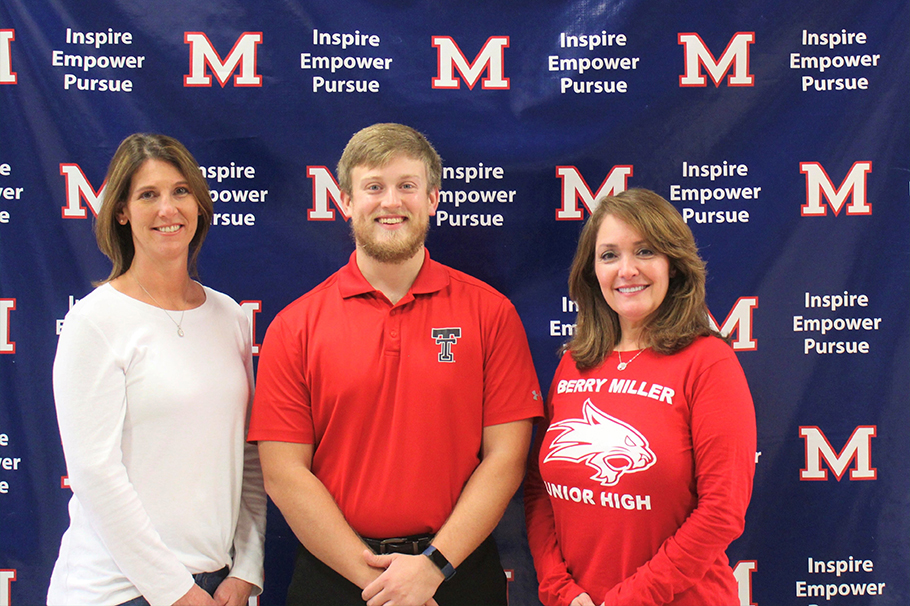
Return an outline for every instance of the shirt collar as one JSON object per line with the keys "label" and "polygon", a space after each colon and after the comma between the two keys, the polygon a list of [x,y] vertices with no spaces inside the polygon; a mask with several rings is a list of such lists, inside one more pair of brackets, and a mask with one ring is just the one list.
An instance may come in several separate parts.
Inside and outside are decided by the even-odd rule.
{"label": "shirt collar", "polygon": [[[409,291],[408,295],[428,294],[440,291],[449,284],[449,276],[444,267],[431,259],[428,250],[424,248],[424,262],[416,278]],[[365,278],[356,264],[356,249],[351,255],[348,262],[339,272],[339,289],[342,297],[347,298],[370,293],[379,293]],[[402,302],[412,297],[406,296]]]}

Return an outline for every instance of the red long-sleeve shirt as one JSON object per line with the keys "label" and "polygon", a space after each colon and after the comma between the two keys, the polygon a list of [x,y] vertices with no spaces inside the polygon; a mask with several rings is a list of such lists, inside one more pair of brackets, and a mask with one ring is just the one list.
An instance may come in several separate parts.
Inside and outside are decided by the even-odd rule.
{"label": "red long-sleeve shirt", "polygon": [[568,352],[559,365],[547,400],[547,419],[539,426],[525,490],[528,536],[538,575],[540,599],[547,605],[567,605],[584,591],[598,604],[636,606],[666,604],[702,606],[738,603],[737,586],[724,550],[741,534],[751,493],[755,459],[756,435],[754,408],[746,380],[733,350],[719,339],[707,336],[669,357],[645,350],[631,363],[633,352],[624,352],[627,369],[617,371],[618,356],[614,352],[599,368],[579,373]]}

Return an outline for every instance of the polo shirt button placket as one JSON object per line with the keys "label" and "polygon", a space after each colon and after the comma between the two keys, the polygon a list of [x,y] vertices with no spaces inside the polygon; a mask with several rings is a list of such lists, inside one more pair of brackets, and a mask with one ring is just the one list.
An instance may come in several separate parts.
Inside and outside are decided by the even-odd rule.
{"label": "polo shirt button placket", "polygon": [[400,352],[401,345],[400,341],[401,327],[401,314],[395,309],[391,309],[387,319],[387,333],[389,340],[388,351]]}

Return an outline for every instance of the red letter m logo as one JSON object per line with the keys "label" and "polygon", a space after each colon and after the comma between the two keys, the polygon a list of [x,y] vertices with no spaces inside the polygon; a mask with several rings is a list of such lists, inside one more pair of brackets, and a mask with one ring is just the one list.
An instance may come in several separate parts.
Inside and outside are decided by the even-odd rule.
{"label": "red letter m logo", "polygon": [[679,79],[680,87],[706,87],[706,79],[700,70],[703,65],[717,88],[732,66],[733,72],[727,79],[728,86],[754,86],[754,77],[749,72],[749,45],[754,42],[754,32],[738,32],[732,38],[719,60],[715,60],[713,55],[697,33],[678,33],[678,43],[684,46],[685,72]]}
{"label": "red letter m logo", "polygon": [[800,426],[800,435],[805,440],[806,458],[805,468],[800,471],[800,480],[827,480],[827,471],[821,468],[822,458],[833,472],[839,482],[851,461],[855,462],[854,468],[850,471],[850,480],[876,480],[877,470],[871,466],[871,438],[876,436],[876,426],[857,426],[853,433],[840,453],[836,453],[822,431],[817,426],[804,427]]}
{"label": "red letter m logo", "polygon": [[452,38],[447,36],[434,36],[431,43],[438,51],[438,76],[432,82],[433,89],[460,89],[460,81],[454,77],[454,70],[458,71],[471,91],[482,73],[486,70],[487,76],[482,82],[482,89],[506,90],[510,88],[509,79],[504,77],[504,49],[509,46],[509,36],[490,36],[473,62],[469,64],[461,50]]}
{"label": "red letter m logo", "polygon": [[756,606],[753,596],[752,585],[753,587],[752,574],[757,568],[757,562],[753,560],[744,560],[736,563],[733,569],[733,575],[737,582],[739,601],[740,606]]}
{"label": "red letter m logo", "polygon": [[312,208],[306,213],[309,221],[331,221],[335,219],[335,211],[328,206],[330,198],[346,222],[347,218],[341,205],[340,189],[330,170],[324,166],[307,166],[307,174],[312,180]]}
{"label": "red letter m logo", "polygon": [[757,343],[753,334],[753,310],[758,307],[758,297],[740,297],[722,324],[718,325],[716,319],[709,313],[709,324],[726,338],[735,333],[737,337],[731,342],[735,351],[752,351],[757,350]]}
{"label": "red letter m logo", "polygon": [[806,204],[801,207],[801,216],[826,216],[826,208],[821,201],[823,195],[828,201],[836,217],[845,205],[847,198],[852,195],[852,202],[846,205],[846,215],[868,215],[872,213],[871,205],[867,203],[866,189],[867,175],[872,169],[872,162],[855,162],[841,184],[840,188],[835,189],[833,183],[822,166],[816,162],[806,162],[800,163],[800,171],[806,175]]}
{"label": "red letter m logo", "polygon": [[16,569],[4,569],[0,571],[0,606],[8,606],[12,604],[11,591],[11,583],[16,581],[17,575]]}
{"label": "red letter m logo", "polygon": [[103,196],[106,180],[97,193],[88,181],[78,164],[60,163],[60,174],[64,176],[66,187],[66,204],[62,209],[62,217],[66,219],[82,219],[88,217],[85,208],[81,203],[84,199],[93,215],[97,216],[103,202]]}
{"label": "red letter m logo", "polygon": [[556,166],[556,174],[562,181],[561,207],[556,211],[556,220],[583,220],[584,214],[578,205],[579,199],[590,214],[596,209],[596,201],[605,196],[615,195],[627,189],[627,180],[633,173],[633,167],[628,165],[620,165],[613,167],[596,192],[592,193],[586,182],[575,166]]}
{"label": "red letter m logo", "polygon": [[184,87],[211,87],[211,77],[205,73],[207,64],[223,89],[231,74],[240,66],[240,73],[234,77],[234,87],[261,87],[261,77],[256,74],[257,46],[262,40],[262,32],[244,32],[237,41],[223,63],[219,54],[213,47],[205,33],[199,32],[185,32],[185,43],[190,44],[190,73],[184,77]]}
{"label": "red letter m logo", "polygon": [[247,318],[250,330],[252,348],[252,353],[254,356],[258,356],[260,352],[260,345],[256,343],[256,317],[261,310],[262,306],[262,300],[245,300],[240,302],[240,306]]}
{"label": "red letter m logo", "polygon": [[12,71],[11,60],[11,41],[15,40],[15,30],[9,29],[0,29],[0,84],[17,84],[17,74]]}
{"label": "red letter m logo", "polygon": [[16,298],[5,298],[0,300],[0,354],[16,354],[16,344],[11,340],[10,331],[10,312],[16,309]]}

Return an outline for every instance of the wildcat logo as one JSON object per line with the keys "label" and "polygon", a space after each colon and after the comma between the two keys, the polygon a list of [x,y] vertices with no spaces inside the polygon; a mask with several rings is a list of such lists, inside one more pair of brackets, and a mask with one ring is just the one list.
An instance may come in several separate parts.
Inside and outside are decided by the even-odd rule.
{"label": "wildcat logo", "polygon": [[568,419],[550,425],[548,431],[561,431],[560,435],[553,440],[544,462],[555,460],[586,464],[598,472],[590,477],[604,486],[615,486],[623,474],[643,471],[651,467],[656,461],[656,456],[650,448],[647,439],[633,427],[601,411],[589,399],[583,404],[584,419]]}

